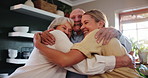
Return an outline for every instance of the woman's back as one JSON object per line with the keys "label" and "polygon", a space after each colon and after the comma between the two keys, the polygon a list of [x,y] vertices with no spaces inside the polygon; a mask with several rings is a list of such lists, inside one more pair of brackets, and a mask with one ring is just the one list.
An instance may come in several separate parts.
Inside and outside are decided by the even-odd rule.
{"label": "woman's back", "polygon": [[[16,70],[15,72],[11,74],[9,78],[65,78],[66,76],[66,70],[61,67],[60,67],[57,65],[47,60],[46,57],[41,54],[37,48],[34,48],[29,58],[27,63],[23,66],[17,69]],[[54,36],[56,40],[55,45],[52,46],[48,45],[47,46],[47,47],[51,47],[50,48],[59,50],[63,52],[68,52],[73,44],[69,41],[69,38],[62,32],[58,30],[54,30],[54,31],[49,32]],[[66,44],[59,43],[62,41],[66,42],[64,43]]]}

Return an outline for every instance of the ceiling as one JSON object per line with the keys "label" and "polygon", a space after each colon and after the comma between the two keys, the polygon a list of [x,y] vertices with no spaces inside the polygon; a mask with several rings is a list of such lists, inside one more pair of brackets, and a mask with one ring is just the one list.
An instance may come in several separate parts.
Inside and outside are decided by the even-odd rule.
{"label": "ceiling", "polygon": [[94,0],[58,0],[60,1],[71,6],[74,6],[86,3],[93,1],[96,1]]}

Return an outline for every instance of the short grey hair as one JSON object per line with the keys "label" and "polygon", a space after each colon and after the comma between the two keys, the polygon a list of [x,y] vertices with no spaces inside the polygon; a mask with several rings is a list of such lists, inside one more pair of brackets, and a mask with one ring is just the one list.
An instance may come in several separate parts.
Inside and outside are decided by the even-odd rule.
{"label": "short grey hair", "polygon": [[73,28],[74,24],[74,21],[72,19],[65,17],[58,17],[60,18],[55,18],[48,27],[48,29],[57,27],[57,26],[67,23],[65,22],[69,22]]}

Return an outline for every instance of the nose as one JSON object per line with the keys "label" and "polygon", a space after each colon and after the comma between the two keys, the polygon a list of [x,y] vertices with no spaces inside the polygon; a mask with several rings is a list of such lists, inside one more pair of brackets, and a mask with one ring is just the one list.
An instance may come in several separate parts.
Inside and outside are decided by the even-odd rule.
{"label": "nose", "polygon": [[74,21],[80,21],[80,19],[81,18],[75,17]]}
{"label": "nose", "polygon": [[66,33],[64,34],[68,34],[67,35],[69,34],[68,31],[68,30],[63,31]]}
{"label": "nose", "polygon": [[83,24],[80,29],[81,29],[81,30],[85,28],[85,26]]}

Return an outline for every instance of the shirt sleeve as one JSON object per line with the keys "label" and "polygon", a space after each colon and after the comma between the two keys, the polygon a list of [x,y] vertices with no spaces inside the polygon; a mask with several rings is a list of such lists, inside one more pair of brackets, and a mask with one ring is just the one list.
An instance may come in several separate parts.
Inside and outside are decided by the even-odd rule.
{"label": "shirt sleeve", "polygon": [[70,71],[73,72],[86,75],[90,75],[101,74],[105,72],[106,71],[114,69],[115,65],[115,60],[116,62],[115,57],[116,56],[101,56],[96,54],[95,53],[94,58],[89,59],[89,58],[86,59],[77,64],[76,64],[71,67],[66,67],[65,69]]}
{"label": "shirt sleeve", "polygon": [[132,47],[131,43],[129,39],[123,35],[121,35],[119,39],[119,40],[121,43],[126,49],[128,53],[131,51]]}
{"label": "shirt sleeve", "polygon": [[75,43],[71,49],[76,49],[80,51],[86,56],[89,58],[90,58],[94,55],[91,54],[97,53],[95,54],[100,54],[101,53],[101,49],[102,43],[103,42],[97,43],[95,38],[94,37],[97,31],[99,31],[99,29],[97,29],[91,32],[79,43]]}

